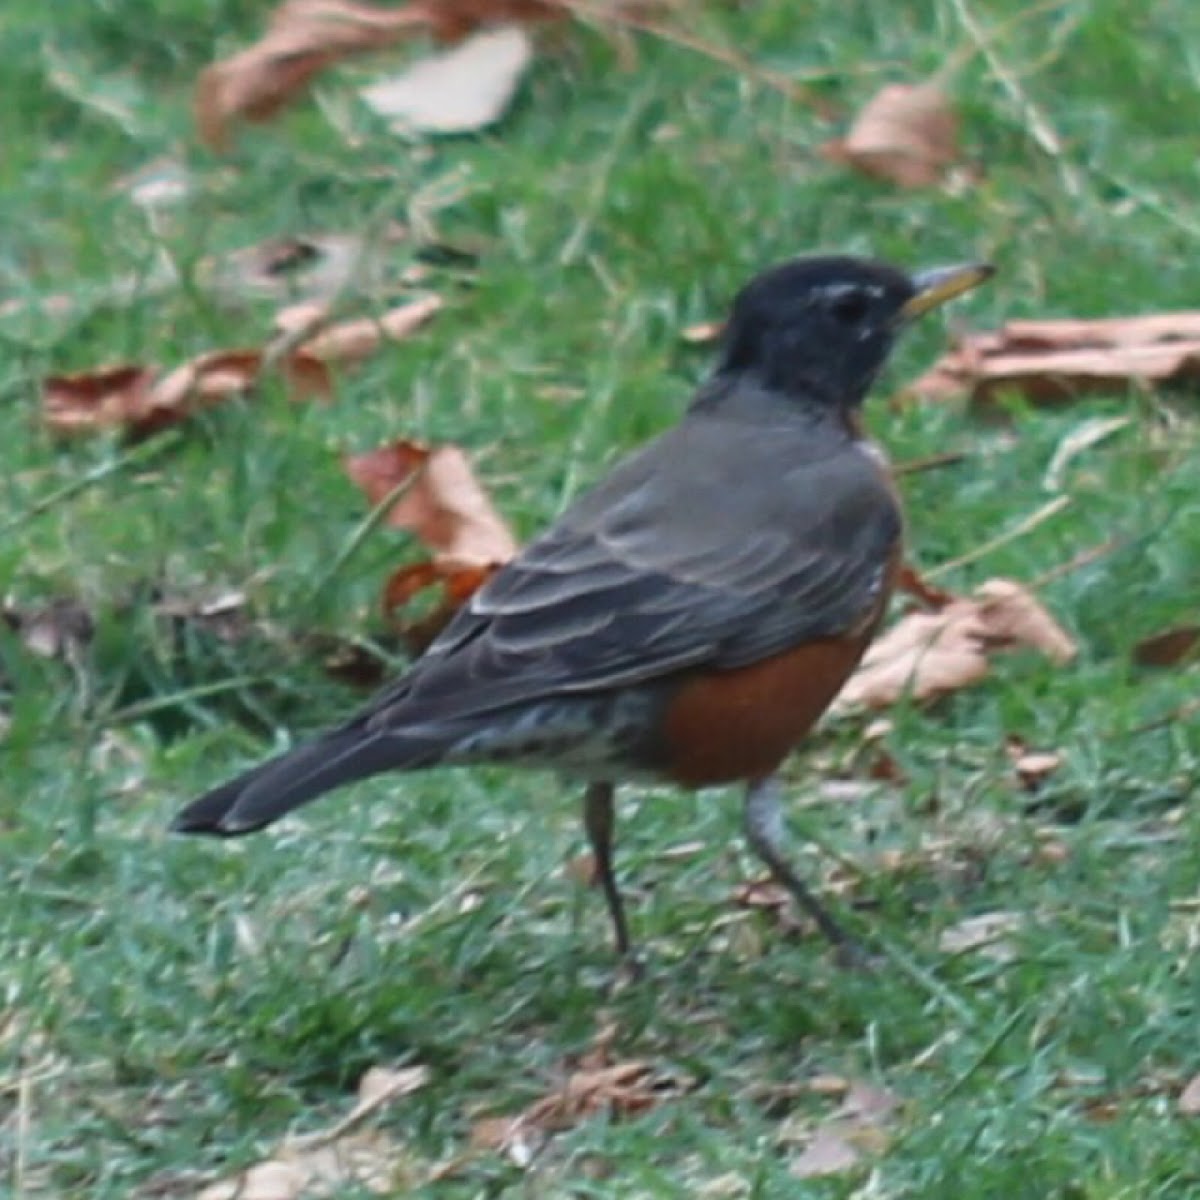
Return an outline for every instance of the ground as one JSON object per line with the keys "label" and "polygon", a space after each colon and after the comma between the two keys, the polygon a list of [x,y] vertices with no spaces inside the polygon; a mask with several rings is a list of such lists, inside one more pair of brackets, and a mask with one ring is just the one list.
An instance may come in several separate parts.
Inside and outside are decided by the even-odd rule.
{"label": "ground", "polygon": [[[204,1182],[265,1157],[286,1133],[335,1123],[368,1066],[426,1064],[430,1082],[377,1118],[402,1153],[396,1193],[447,1196],[1182,1197],[1200,1192],[1200,1124],[1178,1111],[1177,1094],[1200,1067],[1196,1046],[1200,721],[1184,719],[1200,667],[1142,670],[1130,658],[1139,638],[1198,617],[1200,457],[1194,396],[1129,392],[1039,411],[1014,403],[988,420],[958,404],[897,407],[884,401],[946,345],[946,323],[929,322],[898,353],[869,419],[896,462],[962,450],[961,463],[903,476],[914,559],[927,568],[968,556],[1051,500],[1043,476],[1058,445],[1089,418],[1129,414],[1134,422],[1071,462],[1056,515],[938,578],[957,591],[999,574],[1030,582],[1081,645],[1069,668],[1020,654],[999,659],[989,680],[936,706],[893,709],[886,744],[904,782],[831,791],[863,758],[861,720],[830,724],[787,769],[787,795],[810,877],[880,947],[885,964],[872,974],[840,971],[821,942],[731,900],[757,869],[741,842],[736,794],[630,791],[621,809],[620,864],[649,976],[615,992],[604,906],[563,868],[582,849],[576,798],[550,777],[479,771],[380,781],[330,799],[272,833],[232,845],[175,840],[164,829],[177,805],[268,750],[347,711],[358,699],[287,633],[237,642],[166,630],[150,598],[247,592],[256,618],[279,630],[375,634],[380,581],[411,547],[383,531],[344,555],[364,510],[337,457],[401,434],[463,443],[520,536],[536,531],[615,457],[674,420],[709,359],[679,331],[718,314],[736,286],[759,266],[812,247],[871,253],[914,266],[986,256],[999,276],[948,319],[982,329],[1018,316],[1110,315],[1194,306],[1197,240],[1194,110],[1200,18],[1194,4],[1066,0],[1017,15],[1004,3],[713,5],[694,27],[852,112],[883,82],[919,78],[959,56],[950,84],[978,179],[960,189],[899,192],[822,160],[815,148],[838,129],[760,80],[679,45],[638,38],[636,66],[596,31],[566,30],[550,44],[504,124],[480,137],[413,146],[390,135],[352,102],[353,70],[325,76],[313,97],[217,158],[197,148],[187,104],[200,65],[251,40],[266,7],[238,0],[168,0],[64,6],[50,28],[32,0],[9,0],[0,21],[10,100],[0,108],[0,268],[5,301],[69,292],[84,303],[69,320],[4,311],[0,446],[6,506],[0,580],[15,605],[76,596],[96,618],[96,640],[74,668],[2,645],[11,698],[0,805],[0,1155],[13,1196],[193,1195]],[[207,416],[171,442],[50,441],[37,421],[40,378],[120,360],[165,362],[262,335],[270,307],[225,311],[194,286],[105,300],[112,280],[151,271],[155,238],[117,180],[161,155],[190,163],[198,189],[162,232],[183,263],[267,237],[421,218],[480,261],[431,268],[449,308],[424,334],[347,376],[333,405],[292,405],[277,389]],[[689,1078],[691,1089],[637,1116],[592,1119],[556,1136],[528,1168],[490,1152],[429,1183],[434,1168],[464,1151],[479,1115],[513,1113],[545,1093],[606,1021],[616,1025],[613,1055]],[[802,1183],[791,1173],[805,1133],[837,1106],[813,1078],[869,1082],[902,1102],[858,1167]],[[947,951],[942,935],[969,916],[1016,913],[1001,954]],[[1062,755],[1062,766],[1034,793],[1015,782],[1005,739]],[[970,18],[992,31],[995,62],[971,53]],[[1039,144],[1029,102],[1059,134],[1061,153]]]}

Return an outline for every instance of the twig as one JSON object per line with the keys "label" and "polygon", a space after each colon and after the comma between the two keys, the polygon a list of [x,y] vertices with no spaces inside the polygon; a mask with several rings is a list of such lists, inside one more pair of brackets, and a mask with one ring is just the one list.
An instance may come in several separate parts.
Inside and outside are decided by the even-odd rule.
{"label": "twig", "polygon": [[644,92],[630,104],[618,127],[613,133],[609,147],[597,167],[590,192],[575,226],[559,254],[558,261],[561,266],[568,266],[576,262],[603,202],[611,173],[637,122],[647,107],[648,97]]}
{"label": "twig", "polygon": [[1025,518],[1016,525],[960,557],[944,562],[924,573],[924,579],[933,579],[973,562],[1022,537],[1067,507],[1071,502],[1070,496],[1058,496]]}
{"label": "twig", "polygon": [[133,466],[141,465],[178,444],[182,436],[177,430],[158,436],[154,441],[137,445],[89,471],[38,500],[29,508],[0,524],[0,535],[6,534],[110,476]]}
{"label": "twig", "polygon": [[217,681],[173,692],[167,695],[132,703],[109,713],[97,722],[97,727],[101,728],[142,719],[155,713],[233,691],[270,683],[273,677],[265,675],[245,675]]}
{"label": "twig", "polygon": [[1121,537],[1115,537],[1081,551],[1065,562],[1050,568],[1034,578],[1028,585],[1033,590],[1037,590],[1049,583],[1072,573],[1125,546],[1128,540]]}
{"label": "twig", "polygon": [[968,459],[969,455],[964,451],[947,451],[893,464],[890,472],[895,476],[914,474],[958,464]]}
{"label": "twig", "polygon": [[331,564],[310,591],[308,600],[311,605],[321,596],[358,550],[369,535],[385,520],[393,505],[414,487],[423,474],[424,466],[397,483],[370,511],[359,523],[346,540]]}
{"label": "twig", "polygon": [[[783,94],[792,100],[806,105],[827,120],[835,115],[834,107],[814,89],[783,73],[759,66],[734,49],[707,41],[683,29],[629,12],[622,12],[616,22],[622,27],[633,29],[686,49],[735,70],[744,77]],[[584,0],[566,0],[563,6],[575,16],[598,24],[613,23],[613,14]]]}
{"label": "twig", "polygon": [[963,28],[978,48],[991,72],[1008,96],[1021,118],[1027,135],[1057,166],[1067,194],[1076,200],[1083,194],[1082,174],[1067,160],[1063,141],[1049,121],[1028,95],[1017,76],[1007,67],[994,48],[991,35],[982,27],[968,5],[967,0],[951,0],[953,8]]}

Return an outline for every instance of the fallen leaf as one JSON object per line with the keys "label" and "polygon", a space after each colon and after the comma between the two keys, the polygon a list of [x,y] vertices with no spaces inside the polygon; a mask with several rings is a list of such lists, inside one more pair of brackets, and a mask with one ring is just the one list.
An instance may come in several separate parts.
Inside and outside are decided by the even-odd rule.
{"label": "fallen leaf", "polygon": [[[493,574],[499,564],[480,566],[458,566],[450,562],[424,561],[399,567],[385,582],[381,606],[384,616],[392,622],[411,654],[418,655],[428,647],[458,610]],[[403,615],[403,611],[426,589],[437,589],[437,598],[422,616]]]}
{"label": "fallen leaf", "polygon": [[150,394],[155,375],[154,369],[128,364],[88,372],[50,375],[42,383],[42,409],[45,422],[56,433],[91,432],[98,429],[131,428],[149,432],[154,426]]}
{"label": "fallen leaf", "polygon": [[732,899],[738,907],[776,912],[786,911],[790,905],[790,895],[784,887],[769,877],[742,882],[734,888]]}
{"label": "fallen leaf", "polygon": [[1200,625],[1189,624],[1168,629],[1139,641],[1134,647],[1133,658],[1138,665],[1153,667],[1171,667],[1176,666],[1195,656],[1200,643]]}
{"label": "fallen leaf", "polygon": [[429,1081],[429,1069],[421,1065],[400,1069],[372,1067],[360,1079],[357,1103],[349,1113],[328,1129],[287,1139],[272,1157],[231,1178],[206,1187],[197,1200],[307,1200],[311,1197],[335,1197],[354,1187],[378,1194],[396,1195],[398,1169],[406,1162],[402,1146],[379,1134],[351,1134],[352,1130],[388,1104],[419,1089]]}
{"label": "fallen leaf", "polygon": [[[477,480],[462,449],[450,444],[432,448],[408,439],[400,439],[363,454],[344,458],[347,475],[362,489],[372,507],[381,504],[398,489],[403,489],[385,518],[390,526],[411,532],[431,552],[428,559],[400,567],[386,582],[382,598],[383,613],[395,622],[414,653],[422,651],[456,611],[493,572],[516,553],[517,543]],[[427,589],[436,589],[439,597],[431,611],[421,618],[404,618],[396,615]]]}
{"label": "fallen leaf", "polygon": [[387,257],[379,252],[407,238],[408,230],[394,222],[385,229],[375,245],[369,245],[364,237],[356,233],[321,232],[274,238],[201,261],[194,271],[196,285],[227,301],[261,299],[300,302],[327,301],[353,281],[361,285],[358,290],[367,291],[378,284],[379,268]]}
{"label": "fallen leaf", "polygon": [[908,563],[902,563],[897,576],[895,586],[897,591],[910,595],[927,608],[941,608],[954,599],[953,594],[932,584],[923,577],[915,567]]}
{"label": "fallen leaf", "polygon": [[389,525],[412,532],[431,552],[435,563],[480,567],[506,562],[516,553],[517,543],[475,478],[466,455],[459,446],[448,444],[432,448],[415,441],[401,438],[367,453],[345,458],[345,467],[351,479],[364,491],[370,504],[379,505],[397,488],[409,481],[410,486],[394,501],[386,518]]}
{"label": "fallen leaf", "polygon": [[695,1086],[690,1078],[660,1072],[644,1061],[613,1061],[613,1047],[619,1030],[610,1021],[602,1024],[590,1049],[580,1056],[560,1085],[515,1116],[482,1118],[473,1125],[471,1140],[473,1148],[503,1151],[520,1166],[526,1167],[550,1135],[570,1128],[602,1112],[616,1117],[638,1115]]}
{"label": "fallen leaf", "polygon": [[272,13],[267,33],[254,45],[205,69],[198,79],[194,100],[195,115],[202,140],[212,149],[225,148],[231,123],[237,118],[259,122],[270,118],[300,93],[321,70],[347,57],[388,46],[429,22],[425,6],[415,4],[392,10],[345,0],[288,0]]}
{"label": "fallen leaf", "polygon": [[996,961],[1007,962],[1016,957],[1016,948],[1010,936],[1023,926],[1023,918],[1020,913],[1009,911],[998,911],[970,916],[943,930],[939,940],[939,950],[949,954],[963,954],[977,950]]}
{"label": "fallen leaf", "polygon": [[1051,751],[1023,752],[1013,760],[1013,766],[1021,780],[1027,787],[1035,786],[1059,768],[1063,762],[1061,754]]}
{"label": "fallen leaf", "polygon": [[327,314],[321,306],[312,304],[285,310],[290,328],[283,333],[284,342],[264,349],[219,350],[205,353],[165,373],[153,367],[126,364],[82,373],[49,375],[42,383],[42,417],[52,433],[68,435],[118,429],[134,437],[144,437],[185,420],[196,412],[250,392],[266,369],[280,373],[292,399],[328,398],[334,390],[329,364],[352,364],[372,354],[384,341],[397,342],[410,336],[443,306],[440,298],[430,294],[388,310],[376,318],[350,320],[319,328]]}
{"label": "fallen leaf", "polygon": [[305,1151],[283,1146],[274,1158],[255,1164],[235,1177],[212,1184],[199,1193],[197,1200],[315,1200],[319,1197],[335,1198],[348,1190],[361,1188],[379,1195],[395,1195],[395,1163],[402,1158],[400,1147],[380,1135],[363,1135]]}
{"label": "fallen leaf", "polygon": [[958,121],[947,98],[935,83],[926,82],[918,84],[893,84],[884,88],[872,98],[855,119],[845,138],[826,143],[821,151],[829,160],[848,165],[870,176],[908,188],[929,187],[939,182],[947,170],[958,158]]}
{"label": "fallen leaf", "polygon": [[681,339],[688,344],[703,345],[717,341],[723,334],[726,323],[722,320],[710,320],[692,324],[681,330],[680,335]]}
{"label": "fallen leaf", "polygon": [[1061,665],[1071,660],[1076,652],[1076,644],[1032,594],[1014,581],[996,578],[981,585],[972,596],[951,599],[935,612],[912,611],[872,644],[859,667],[835,700],[834,711],[885,707],[908,695],[921,702],[977,683],[989,673],[991,655],[999,650],[1020,647],[1034,648]]}
{"label": "fallen leaf", "polygon": [[836,1126],[823,1126],[818,1128],[810,1141],[801,1154],[791,1161],[788,1168],[790,1174],[797,1178],[806,1179],[841,1173],[857,1165],[863,1157],[845,1138]]}
{"label": "fallen leaf", "polygon": [[[849,1084],[843,1101],[835,1111],[807,1135],[805,1149],[789,1163],[789,1173],[798,1178],[812,1178],[845,1172],[860,1164],[866,1155],[882,1153],[888,1142],[886,1122],[899,1106],[899,1100],[892,1092],[855,1080]],[[793,1136],[784,1132],[785,1140]]]}
{"label": "fallen leaf", "polygon": [[1178,1111],[1184,1116],[1200,1116],[1200,1075],[1196,1075],[1186,1084],[1179,1096],[1177,1103]]}
{"label": "fallen leaf", "polygon": [[79,601],[68,597],[59,597],[37,607],[24,609],[6,600],[0,610],[0,617],[30,653],[40,658],[60,660],[76,665],[81,662],[83,653],[94,637],[95,623],[91,614]]}
{"label": "fallen leaf", "polygon": [[1107,438],[1131,425],[1134,419],[1128,416],[1105,418],[1094,418],[1083,422],[1062,439],[1051,458],[1043,479],[1043,488],[1048,491],[1058,491],[1062,489],[1067,467],[1079,455]]}
{"label": "fallen leaf", "polygon": [[[264,357],[259,350],[234,350],[206,353],[163,375],[151,367],[128,365],[75,374],[47,376],[42,385],[42,415],[47,428],[57,435],[87,434],[116,429],[140,439],[182,421],[197,411],[246,393],[259,379]],[[329,395],[332,385],[324,364],[298,351],[277,365],[294,399]]]}
{"label": "fallen leaf", "polygon": [[1085,396],[1127,391],[1131,386],[1152,387],[1200,381],[1200,312],[1182,312],[1102,319],[1063,319],[1007,322],[1000,330],[967,334],[925,374],[906,389],[904,394],[933,401],[966,395],[972,402],[985,403],[1008,391],[1022,394],[1034,403],[1049,404]]}
{"label": "fallen leaf", "polygon": [[[151,404],[158,413],[170,413],[176,420],[201,408],[209,407],[243,394],[258,382],[265,363],[265,353],[256,349],[208,352],[164,375],[151,389]],[[304,351],[297,351],[276,365],[294,399],[328,397],[333,390],[329,374],[322,363]]]}
{"label": "fallen leaf", "polygon": [[178,204],[187,199],[193,188],[191,176],[184,164],[172,159],[158,159],[123,177],[114,184],[114,190],[127,195],[135,205],[148,211],[162,210]]}
{"label": "fallen leaf", "polygon": [[344,0],[289,0],[273,11],[267,31],[256,44],[205,69],[197,81],[193,107],[202,141],[217,151],[226,146],[230,129],[235,120],[266,121],[295,99],[322,70],[349,57],[387,48],[419,31],[430,31],[442,41],[456,42],[482,26],[507,21],[541,21],[564,16],[564,4],[530,0],[427,0],[390,8]]}
{"label": "fallen leaf", "polygon": [[[305,355],[327,363],[360,361],[375,352],[383,342],[399,342],[408,338],[430,320],[445,304],[440,296],[430,294],[389,309],[375,318],[360,318],[332,324],[302,342],[302,350]],[[309,320],[315,319],[316,313],[310,309]]]}
{"label": "fallen leaf", "polygon": [[394,131],[448,134],[474,132],[495,123],[506,112],[522,76],[532,60],[532,45],[528,34],[520,27],[510,26],[477,31],[457,46],[411,65],[402,73],[359,90],[363,100],[378,115],[390,121]]}

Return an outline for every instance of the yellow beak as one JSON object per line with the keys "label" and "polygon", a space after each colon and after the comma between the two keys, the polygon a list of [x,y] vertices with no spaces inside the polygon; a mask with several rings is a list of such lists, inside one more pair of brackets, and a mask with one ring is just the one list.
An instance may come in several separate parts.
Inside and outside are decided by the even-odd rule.
{"label": "yellow beak", "polygon": [[905,322],[914,320],[983,283],[995,273],[995,267],[984,262],[935,268],[917,273],[911,278],[917,292],[900,309],[899,318]]}

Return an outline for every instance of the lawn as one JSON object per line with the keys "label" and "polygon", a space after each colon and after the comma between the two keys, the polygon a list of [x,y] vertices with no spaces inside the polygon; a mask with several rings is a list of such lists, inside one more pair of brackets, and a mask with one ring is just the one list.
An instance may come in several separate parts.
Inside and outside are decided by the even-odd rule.
{"label": "lawn", "polygon": [[[945,348],[948,327],[989,328],[1015,317],[1115,315],[1195,307],[1200,224],[1194,126],[1200,10],[1188,1],[1065,0],[1015,13],[999,0],[929,0],[909,5],[697,4],[692,29],[766,69],[808,81],[840,119],[689,47],[639,36],[635,54],[590,28],[553,34],[505,120],[488,134],[416,144],[397,138],[354,101],[353,86],[386,69],[370,61],[323,75],[313,96],[215,156],[198,147],[188,106],[198,69],[253,40],[268,6],[239,0],[142,0],[55,8],[7,0],[0,21],[8,100],[0,109],[0,303],[0,418],[2,591],[22,611],[70,597],[93,617],[95,636],[64,663],[0,632],[6,721],[0,799],[0,1186],[14,1196],[185,1196],[270,1155],[286,1135],[335,1126],[368,1067],[426,1066],[428,1082],[365,1121],[386,1143],[395,1196],[1026,1197],[1106,1200],[1200,1195],[1200,1122],[1178,1098],[1200,1067],[1200,816],[1191,805],[1200,772],[1199,663],[1136,667],[1139,639],[1200,618],[1200,431],[1194,394],[1137,389],[1050,408],[885,402]],[[354,538],[366,511],[339,458],[401,435],[462,444],[519,537],[534,533],[619,455],[676,419],[712,353],[683,339],[762,265],[814,248],[874,254],[913,266],[986,257],[999,266],[995,281],[905,342],[867,415],[895,462],[961,451],[955,463],[902,476],[914,560],[957,592],[999,575],[1031,583],[1081,648],[1065,668],[1024,653],[999,657],[988,680],[928,708],[904,703],[888,713],[893,780],[872,781],[862,719],[831,721],[789,765],[785,787],[811,879],[882,951],[875,973],[840,971],[821,941],[733,898],[760,871],[741,843],[737,794],[626,789],[618,856],[647,978],[617,989],[603,903],[569,869],[584,845],[576,797],[551,777],[482,770],[379,780],[331,798],[266,834],[230,845],[171,838],[164,829],[179,804],[270,750],[347,712],[363,695],[329,676],[309,634],[381,637],[377,595],[387,572],[415,551],[395,530]],[[376,228],[389,218],[460,254],[399,242],[383,266],[397,278],[416,261],[448,306],[420,335],[343,376],[333,404],[293,404],[274,383],[159,440],[50,439],[38,421],[41,378],[120,361],[173,364],[206,349],[263,340],[274,304],[220,305],[191,276],[202,258],[271,237]],[[975,179],[964,186],[901,192],[826,161],[817,151],[884,82],[926,77],[958,54],[952,92]],[[613,1062],[643,1062],[669,1093],[640,1112],[600,1114],[553,1135],[533,1156],[469,1148],[480,1117],[515,1114],[551,1091],[607,1025]],[[801,1181],[796,1164],[851,1084],[894,1098],[886,1120],[856,1131],[857,1164]],[[161,157],[187,164],[192,189],[184,202],[149,219],[118,181]],[[247,635],[162,616],[163,598],[191,604],[233,593],[246,595]],[[1057,449],[1087,421],[1119,415],[1132,421],[1071,459],[1055,492],[1044,480]],[[1007,743],[1058,753],[1062,764],[1034,791],[1017,781]],[[965,919],[1000,912],[1011,928],[985,947],[950,949]],[[184,276],[165,292],[149,285],[165,252]],[[67,315],[37,303],[62,292],[78,301]],[[1056,494],[1069,503],[1019,533]]]}

